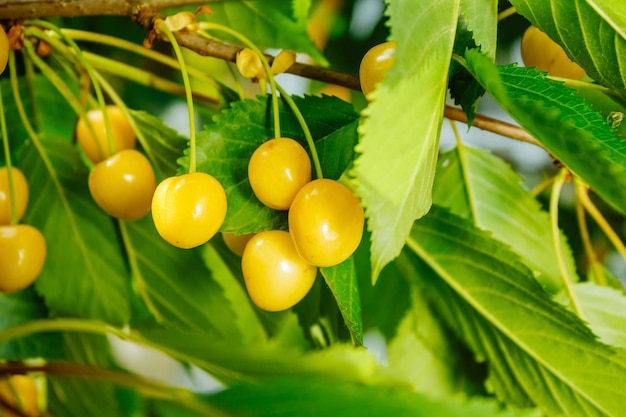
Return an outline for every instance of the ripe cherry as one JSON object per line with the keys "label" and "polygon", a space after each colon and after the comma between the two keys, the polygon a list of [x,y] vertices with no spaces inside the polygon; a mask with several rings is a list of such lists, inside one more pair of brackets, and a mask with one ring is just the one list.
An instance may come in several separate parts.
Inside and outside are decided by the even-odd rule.
{"label": "ripe cherry", "polygon": [[112,216],[122,220],[138,220],[149,212],[154,191],[156,187],[156,180],[153,168],[147,158],[141,153],[132,149],[128,149],[119,152],[99,163],[90,171],[88,182],[90,191],[95,202],[106,212]]}
{"label": "ripe cherry", "polygon": [[304,186],[295,197],[288,215],[289,228],[296,248],[301,257],[307,262],[313,265],[323,267],[336,265],[349,258],[359,245],[362,237],[364,225],[364,213],[359,200],[348,187],[336,181],[328,179],[317,179]]}
{"label": "ripe cherry", "polygon": [[[93,163],[97,163],[111,156],[111,152],[108,139],[102,109],[94,109],[87,112],[85,116],[90,122],[96,136],[92,135],[85,118],[79,118],[76,127],[76,137],[79,145],[86,155]],[[136,137],[128,120],[120,108],[114,105],[107,105],[106,109],[111,129],[111,135],[113,140],[115,152],[135,148]]]}
{"label": "ripe cherry", "polygon": [[278,210],[288,210],[293,199],[302,186],[311,180],[311,162],[305,149],[295,140],[288,138],[275,138],[265,142],[258,147],[250,158],[248,166],[248,177],[254,193],[261,202],[271,208]]}
{"label": "ripe cherry", "polygon": [[394,61],[393,54],[395,51],[396,43],[392,41],[388,41],[375,46],[366,53],[362,59],[359,70],[359,75],[361,88],[366,97],[374,90],[377,84],[385,78],[385,74],[392,66]]}
{"label": "ripe cherry", "polygon": [[158,185],[152,201],[152,215],[155,226],[162,238],[174,246],[181,248],[192,248],[204,244],[218,232],[225,219],[227,208],[226,194],[221,184],[212,176],[203,172],[196,172],[168,178]]}
{"label": "ripe cherry", "polygon": [[[8,404],[11,408],[20,412],[19,416],[35,417],[40,415],[37,399],[38,396],[36,382],[28,376],[16,374],[0,379],[0,397],[3,403]],[[7,417],[18,417],[18,414],[3,405],[0,409],[0,415]]]}
{"label": "ripe cherry", "polygon": [[[19,222],[22,218],[28,204],[29,192],[28,184],[22,171],[15,167],[12,167],[11,171],[13,184],[13,190],[15,198],[16,222]],[[7,167],[0,167],[0,225],[7,225],[11,223],[11,200],[9,184],[8,171]]]}
{"label": "ripe cherry", "polygon": [[584,77],[585,71],[577,64],[570,60],[566,53],[560,45],[555,42],[545,33],[531,25],[525,32],[522,38],[521,45],[521,53],[524,64],[528,67],[535,67],[540,70],[549,73],[547,75],[572,79],[580,79]]}
{"label": "ripe cherry", "polygon": [[267,311],[279,311],[287,309],[298,303],[309,291],[315,280],[317,268],[307,263],[300,257],[295,249],[292,238],[288,232],[275,230],[261,232],[252,237],[244,249],[242,260],[242,269],[247,290],[252,300],[258,307]]}
{"label": "ripe cherry", "polygon": [[222,237],[227,247],[234,253],[239,256],[242,256],[245,248],[250,239],[255,235],[255,233],[243,234],[237,235],[233,233],[226,233],[222,233]]}
{"label": "ripe cherry", "polygon": [[18,291],[32,284],[41,272],[46,258],[46,243],[44,238],[39,230],[29,225],[23,224],[9,226],[0,226],[0,292],[5,293],[10,293]]}
{"label": "ripe cherry", "polygon": [[6,33],[3,27],[0,24],[0,74],[2,74],[6,67],[8,62],[9,50],[9,41]]}

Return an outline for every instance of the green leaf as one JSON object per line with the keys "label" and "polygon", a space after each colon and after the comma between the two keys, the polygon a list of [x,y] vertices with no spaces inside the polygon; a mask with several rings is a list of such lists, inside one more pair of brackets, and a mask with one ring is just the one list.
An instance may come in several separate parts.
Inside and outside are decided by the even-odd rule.
{"label": "green leaf", "polygon": [[[402,378],[410,382],[413,388],[418,392],[442,398],[446,396],[451,396],[458,392],[463,386],[463,376],[458,370],[462,359],[459,353],[458,343],[443,326],[441,322],[433,311],[422,289],[418,289],[416,285],[412,285],[409,291],[411,299],[411,308],[400,322],[395,337],[388,342],[387,356],[390,369]],[[402,264],[402,272],[410,281],[415,281],[415,269],[410,266],[410,259],[403,253],[394,263]]]}
{"label": "green leaf", "polygon": [[133,271],[133,283],[135,289],[157,320],[164,326],[182,329],[192,329],[205,332],[215,338],[238,341],[242,338],[241,330],[236,324],[235,308],[224,295],[223,291],[204,264],[199,250],[189,250],[176,248],[163,240],[157,233],[151,218],[148,216],[138,222],[127,222],[122,230],[126,237],[126,251],[130,261],[137,266]]}
{"label": "green leaf", "polygon": [[[623,291],[608,287],[602,287],[589,282],[576,284],[574,287],[574,292],[585,318],[588,322],[590,327],[603,343],[622,348],[626,348],[626,297]],[[569,304],[569,298],[563,291],[556,299],[565,304]]]}
{"label": "green leaf", "polygon": [[[293,0],[276,0],[268,1],[246,0],[211,3],[212,15],[205,17],[200,15],[199,20],[205,20],[209,22],[223,25],[242,34],[262,48],[289,49],[307,54],[322,66],[326,66],[328,63],[309,37],[307,31],[307,20],[303,14],[303,3],[293,7]],[[211,29],[210,32],[218,38],[241,43],[238,39],[220,31]],[[198,6],[194,6],[189,9],[193,12]]]}
{"label": "green leaf", "polygon": [[[494,237],[512,248],[536,274],[536,278],[550,294],[555,294],[563,288],[563,280],[557,261],[556,252],[552,242],[551,223],[548,213],[543,211],[539,203],[522,184],[522,180],[514,170],[501,159],[484,150],[464,146],[444,153],[440,158],[433,193],[434,204],[449,208],[454,214],[473,220],[478,227],[492,232]],[[561,233],[561,244],[570,277],[577,277],[576,266],[565,236]]]}
{"label": "green leaf", "polygon": [[479,46],[481,51],[491,58],[495,60],[497,35],[498,0],[462,0],[460,4],[460,10],[463,22],[466,24],[466,29],[473,34],[473,38],[477,46]]}
{"label": "green leaf", "polygon": [[320,271],[337,302],[345,323],[349,330],[353,342],[355,346],[359,346],[363,344],[363,328],[361,312],[361,305],[356,272],[353,256],[338,265],[332,267],[320,268]]}
{"label": "green leaf", "polygon": [[178,134],[175,130],[164,124],[161,119],[142,111],[135,111],[131,110],[131,114],[138,127],[145,137],[145,143],[140,143],[160,175],[164,177],[173,176],[177,171],[179,167],[176,161],[182,155],[184,150],[188,147],[188,138]]}
{"label": "green leaf", "polygon": [[[242,343],[247,344],[262,343],[266,341],[267,337],[264,328],[242,283],[228,266],[227,261],[223,258],[223,254],[218,251],[214,244],[208,244],[202,246],[202,256],[205,264],[211,272],[213,278],[223,290],[225,298],[233,308],[233,312],[235,315],[235,323],[243,336]],[[240,263],[240,258],[233,254],[234,257],[237,257]]]}
{"label": "green leaf", "polygon": [[177,359],[183,358],[187,362],[204,370],[226,383],[233,383],[239,381],[258,381],[263,378],[281,376],[298,376],[315,375],[330,379],[364,382],[389,379],[381,372],[382,368],[376,361],[375,357],[364,349],[355,349],[351,346],[336,343],[327,349],[308,351],[273,343],[246,346],[220,341],[203,331],[155,330],[144,330],[141,335],[150,342],[152,346],[174,354]]}
{"label": "green leaf", "polygon": [[[228,212],[222,228],[223,232],[248,233],[271,229],[286,228],[286,212],[273,210],[265,206],[254,196],[247,177],[247,167],[250,156],[261,143],[274,136],[271,112],[270,97],[258,100],[248,100],[233,103],[231,107],[215,119],[215,123],[207,126],[197,137],[197,169],[210,174],[220,181],[226,191],[228,203]],[[295,102],[302,113],[313,136],[324,173],[325,178],[339,179],[354,157],[354,146],[357,140],[356,130],[358,117],[351,105],[335,97],[308,97],[294,97]],[[281,102],[279,110],[281,125],[281,135],[295,139],[308,149],[302,129],[291,112]],[[179,160],[186,169],[190,160],[187,156]]]}
{"label": "green leaf", "polygon": [[442,210],[433,208],[428,215],[416,223],[406,247],[414,254],[415,276],[422,277],[420,285],[428,289],[432,302],[443,319],[474,352],[479,360],[485,360],[489,370],[488,385],[503,402],[515,407],[538,407],[547,415],[621,416],[626,395],[620,388],[626,381],[626,354],[600,343],[582,321],[558,304],[552,301],[536,282],[531,273],[510,250],[464,220]]}
{"label": "green leaf", "polygon": [[[95,381],[84,378],[60,378],[52,376],[47,378],[48,386],[49,410],[55,415],[61,415],[69,417],[90,416],[94,417],[125,416],[131,413],[121,409],[116,397],[117,388],[112,384]],[[67,353],[65,360],[71,363],[77,363],[110,367],[115,365],[112,357],[108,340],[103,336],[74,333],[64,333],[63,338],[63,344]]]}
{"label": "green leaf", "polygon": [[[606,86],[619,91],[622,95],[626,94],[626,41],[624,34],[624,26],[617,26],[624,21],[623,3],[614,0],[604,3],[602,7],[591,0],[575,0],[571,2],[566,2],[539,0],[512,0],[511,4],[515,7],[517,12],[525,17],[563,47],[569,57],[580,65],[590,77]],[[617,31],[616,26],[621,27]]]}
{"label": "green leaf", "polygon": [[414,220],[424,215],[431,205],[431,194],[447,85],[448,71],[454,40],[460,0],[453,1],[427,0],[423,1],[399,0],[389,2],[387,10],[391,32],[390,39],[397,43],[393,65],[372,95],[372,101],[363,113],[364,118],[359,130],[361,138],[357,148],[359,155],[354,166],[355,185],[369,220],[369,227],[372,232],[372,280],[375,282],[382,268],[399,254],[409,233]]}
{"label": "green leaf", "polygon": [[102,320],[118,325],[127,324],[130,314],[127,273],[113,220],[97,206],[90,196],[87,185],[88,172],[79,159],[75,150],[68,140],[42,136],[42,155],[32,144],[24,149],[20,163],[23,167],[29,184],[31,198],[24,222],[33,225],[42,231],[47,243],[47,259],[41,274],[35,283],[36,289],[43,297],[52,314],[75,316]]}
{"label": "green leaf", "polygon": [[596,0],[586,0],[587,4],[593,8],[597,14],[601,16],[605,22],[607,22],[622,38],[626,40],[626,10],[621,2],[613,0],[614,1],[607,1],[599,2]]}
{"label": "green leaf", "polygon": [[626,147],[623,139],[610,128],[602,116],[591,108],[589,102],[577,96],[574,90],[565,87],[562,83],[546,79],[545,74],[534,69],[511,66],[498,67],[483,55],[475,51],[467,51],[466,58],[469,69],[477,79],[501,106],[524,128],[528,131],[553,155],[564,164],[567,168],[586,182],[606,201],[622,214],[626,214]]}
{"label": "green leaf", "polygon": [[496,417],[531,415],[527,413],[520,414],[505,410],[493,400],[475,400],[464,403],[456,399],[435,400],[404,387],[384,387],[337,381],[330,381],[318,378],[278,378],[265,380],[260,384],[246,384],[234,386],[222,392],[206,397],[210,403],[230,413],[255,417],[338,417],[378,417],[382,416],[407,417],[433,416],[442,417]]}
{"label": "green leaf", "polygon": [[[0,294],[0,331],[34,320],[47,317],[47,310],[43,304],[43,300],[36,294],[32,286],[21,291],[11,294]],[[41,357],[50,359],[62,357],[64,353],[61,342],[61,335],[57,333],[50,333],[46,334],[37,334],[9,341],[0,345],[0,358],[11,360],[16,360]]]}

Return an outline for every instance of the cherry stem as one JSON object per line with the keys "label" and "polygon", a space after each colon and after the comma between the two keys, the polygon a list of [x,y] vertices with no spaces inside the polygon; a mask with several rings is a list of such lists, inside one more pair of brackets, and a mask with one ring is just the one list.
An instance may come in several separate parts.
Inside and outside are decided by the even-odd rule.
{"label": "cherry stem", "polygon": [[[270,86],[272,97],[273,118],[274,124],[274,134],[275,138],[281,137],[280,119],[277,92],[278,85],[277,84],[272,73],[270,65],[266,57],[260,49],[255,44],[242,34],[228,27],[218,24],[206,22],[198,22],[194,25],[199,29],[206,30],[210,30],[212,29],[226,33],[236,38],[257,54],[265,70]],[[206,32],[201,31],[199,32],[202,36],[210,38],[210,37]]]}
{"label": "cherry stem", "polygon": [[[68,103],[79,117],[82,117],[87,123],[88,128],[93,137],[96,137],[94,128],[89,119],[85,117],[85,110],[63,79],[38,56],[30,43],[26,42],[24,45],[24,49],[29,60],[25,61],[35,65],[40,71],[57,90]],[[84,153],[81,146],[76,147],[83,162],[89,169],[93,168],[94,164]],[[56,45],[55,49],[61,53],[66,52],[64,45],[59,42],[60,45]],[[31,98],[34,104],[36,101],[32,96]],[[101,152],[98,140],[96,143]],[[51,44],[55,42],[53,40]]]}
{"label": "cherry stem", "polygon": [[587,211],[604,233],[609,240],[614,246],[617,251],[626,259],[626,245],[621,240],[618,235],[609,223],[589,197],[586,187],[581,180],[581,187],[585,186],[585,192],[579,192],[577,196]]}
{"label": "cherry stem", "polygon": [[554,181],[551,194],[549,207],[551,224],[552,239],[559,269],[569,300],[574,311],[583,321],[585,318],[582,308],[579,303],[573,288],[573,282],[565,263],[561,241],[561,237],[558,222],[558,212],[559,200],[562,188],[569,173],[567,169],[563,168],[557,175]]}
{"label": "cherry stem", "polygon": [[196,172],[196,135],[194,111],[192,91],[190,84],[189,77],[182,52],[175,37],[165,22],[161,21],[158,26],[158,30],[165,33],[173,48],[179,63],[185,91],[188,111],[190,135],[190,154],[189,173],[193,173]]}
{"label": "cherry stem", "polygon": [[277,86],[281,94],[281,98],[283,98],[292,111],[299,123],[302,129],[309,147],[316,173],[316,177],[319,179],[323,178],[323,173],[318,153],[312,136],[305,119],[290,95],[279,85],[277,83]]}
{"label": "cherry stem", "polygon": [[577,181],[576,182],[576,193],[577,197],[576,206],[576,215],[581,237],[581,239],[590,267],[593,272],[593,279],[598,285],[605,286],[607,285],[607,281],[602,270],[601,265],[593,248],[586,219],[586,214],[584,206],[581,200],[581,194],[586,194],[587,190],[585,185]]}
{"label": "cherry stem", "polygon": [[30,25],[42,27],[51,31],[56,34],[68,45],[74,50],[75,56],[78,60],[80,64],[86,71],[91,81],[95,92],[99,107],[102,112],[109,148],[110,154],[115,154],[115,145],[113,140],[111,127],[107,111],[106,110],[106,103],[99,84],[95,76],[93,68],[83,55],[81,50],[77,44],[59,28],[49,22],[41,20],[29,20],[25,22]]}
{"label": "cherry stem", "polygon": [[[126,40],[111,36],[93,32],[63,28],[62,32],[75,40],[84,41],[115,47],[130,52],[135,53],[141,56],[175,69],[180,70],[180,62],[164,54]],[[221,85],[211,76],[187,64],[186,67],[190,76],[196,78],[204,83],[208,83],[218,91],[222,91]],[[83,52],[87,58],[88,52]],[[89,56],[94,56],[94,54],[89,54]]]}
{"label": "cherry stem", "polygon": [[3,100],[3,95],[0,82],[0,127],[1,129],[3,146],[5,157],[7,172],[9,190],[10,210],[10,225],[14,225],[17,224],[17,211],[15,197],[15,192],[13,178],[13,172],[7,128]]}

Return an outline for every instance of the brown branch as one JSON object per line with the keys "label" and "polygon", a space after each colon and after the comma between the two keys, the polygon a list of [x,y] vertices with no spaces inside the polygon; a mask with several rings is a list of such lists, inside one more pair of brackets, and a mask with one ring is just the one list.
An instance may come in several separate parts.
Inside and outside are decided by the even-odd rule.
{"label": "brown branch", "polygon": [[0,3],[0,20],[17,20],[33,18],[112,15],[137,17],[148,9],[153,15],[159,10],[169,7],[204,3],[219,2],[224,0],[110,0],[106,1],[98,0],[5,0]]}
{"label": "brown branch", "polygon": [[[28,18],[45,17],[115,15],[128,16],[150,30],[152,23],[160,10],[167,7],[215,2],[220,2],[225,0],[107,0],[7,0],[0,4],[0,20],[16,20]],[[242,47],[207,39],[194,32],[180,32],[174,33],[179,44],[204,56],[209,56],[235,63],[237,53]],[[343,86],[360,92],[360,83],[357,75],[342,72],[331,69],[296,62],[286,72],[310,79]],[[517,126],[481,115],[477,115],[472,124],[475,127],[511,138],[540,146],[536,139],[523,129]],[[444,116],[467,124],[467,116],[462,110],[451,106],[446,106]],[[270,62],[274,58],[268,55]]]}

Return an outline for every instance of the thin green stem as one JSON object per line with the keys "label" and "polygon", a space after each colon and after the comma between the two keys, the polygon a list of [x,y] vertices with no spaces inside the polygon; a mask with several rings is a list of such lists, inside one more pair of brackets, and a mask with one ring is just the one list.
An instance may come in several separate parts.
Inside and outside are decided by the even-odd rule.
{"label": "thin green stem", "polygon": [[277,87],[281,94],[281,98],[284,99],[287,104],[290,108],[297,119],[302,129],[309,147],[311,154],[316,173],[316,177],[319,179],[323,178],[323,173],[319,157],[313,138],[306,122],[301,112],[289,94],[277,83]]}
{"label": "thin green stem", "polygon": [[148,287],[144,279],[135,255],[136,251],[129,236],[127,222],[120,219],[118,222],[122,239],[128,255],[129,262],[134,285],[147,307],[158,323],[164,323],[164,318],[154,304],[148,293]]}
{"label": "thin green stem", "polygon": [[239,100],[244,100],[245,96],[242,85],[241,80],[237,75],[237,73],[234,68],[234,66],[230,64],[226,61],[224,61],[224,63],[230,74],[233,80],[234,86],[237,93],[239,97]]}
{"label": "thin green stem", "polygon": [[[78,99],[73,94],[71,90],[67,85],[42,59],[38,57],[31,44],[26,43],[24,49],[29,59],[28,61],[32,62],[50,82],[73,109],[79,117],[81,117],[87,122],[87,126],[92,136],[96,137],[94,129],[89,119],[85,115],[84,109],[80,104]],[[85,154],[79,145],[77,148],[82,160],[89,169],[93,168],[94,164]],[[95,142],[99,147],[99,141]]]}
{"label": "thin green stem", "polygon": [[1,128],[3,146],[5,157],[9,190],[10,208],[10,225],[14,225],[17,224],[17,211],[15,197],[15,192],[13,178],[12,165],[8,135],[6,123],[2,89],[0,84],[0,130]]}
{"label": "thin green stem", "polygon": [[194,110],[192,92],[189,80],[189,77],[182,52],[175,37],[165,22],[161,22],[157,28],[164,33],[165,33],[173,48],[181,68],[181,73],[185,90],[188,112],[190,131],[190,154],[189,173],[193,173],[196,172],[196,135]]}
{"label": "thin green stem", "polygon": [[[73,39],[79,41],[84,41],[96,43],[114,47],[131,52],[160,63],[174,69],[180,70],[181,68],[178,61],[164,54],[116,37],[97,33],[73,29],[67,29],[65,28],[61,31]],[[221,91],[221,86],[211,77],[207,74],[193,67],[187,65],[187,71],[189,75],[205,83],[210,83],[217,91]]]}
{"label": "thin green stem", "polygon": [[497,21],[499,22],[517,13],[515,7],[510,7],[497,14]]}
{"label": "thin green stem", "polygon": [[[33,64],[30,60],[26,59],[24,61],[25,76],[28,86],[28,94],[30,99],[31,107],[31,114],[36,115],[38,114],[38,108],[37,101],[35,98],[35,72],[33,66]],[[36,131],[40,131],[39,120],[36,118],[34,122],[34,126]]]}
{"label": "thin green stem", "polygon": [[553,243],[555,250],[558,265],[569,300],[574,311],[581,319],[585,319],[582,309],[575,294],[573,287],[573,281],[568,272],[564,258],[562,245],[561,247],[560,231],[558,223],[559,200],[562,188],[566,178],[569,174],[566,169],[561,169],[555,178],[551,194],[550,203],[550,213],[552,237]]}
{"label": "thin green stem", "polygon": [[577,196],[587,211],[598,225],[609,240],[614,246],[617,251],[626,259],[626,247],[609,223],[591,200],[587,192],[586,191]]}
{"label": "thin green stem", "polygon": [[[94,70],[88,61],[84,57],[80,48],[74,41],[61,30],[53,24],[47,21],[39,20],[27,20],[26,24],[35,26],[39,26],[49,30],[58,35],[73,50],[78,61],[88,74],[94,89],[98,103],[103,115],[103,119],[107,136],[110,154],[113,155],[115,152],[115,145],[112,135],[112,131],[107,111],[106,110],[106,103],[99,84],[94,74]],[[46,35],[45,40],[49,41],[50,37]]]}
{"label": "thin green stem", "polygon": [[[9,57],[9,68],[10,80],[13,96],[16,104],[16,108],[21,121],[33,145],[36,149],[41,159],[56,190],[63,209],[67,214],[71,235],[81,236],[63,187],[55,170],[40,140],[38,135],[34,130],[26,114],[21,98],[18,84],[17,71],[14,52],[10,50]],[[76,239],[81,253],[87,253],[85,242],[80,239]],[[94,267],[90,265],[88,259],[87,261],[90,267]]]}
{"label": "thin green stem", "polygon": [[169,356],[182,362],[191,364],[212,373],[234,379],[240,380],[244,378],[241,374],[235,371],[231,371],[220,366],[197,358],[198,357],[188,355],[180,351],[163,346],[153,342],[143,337],[138,333],[127,328],[121,329],[100,321],[87,319],[67,318],[58,318],[56,319],[44,319],[34,320],[0,331],[0,345],[14,339],[25,337],[33,334],[55,332],[74,332],[94,334],[106,336],[109,335],[147,347],[160,351]]}
{"label": "thin green stem", "polygon": [[[228,34],[236,38],[249,48],[254,51],[261,61],[268,78],[272,95],[272,102],[274,126],[274,134],[276,138],[281,137],[281,133],[278,102],[277,93],[277,84],[272,73],[271,68],[267,59],[260,49],[251,41],[246,37],[238,32],[226,26],[208,22],[197,22],[197,28],[204,30],[217,30]],[[201,35],[210,39],[211,38],[207,33],[200,31]]]}
{"label": "thin green stem", "polygon": [[539,195],[544,191],[554,182],[555,178],[556,177],[551,177],[544,180],[539,184],[531,191],[531,195],[536,198]]}
{"label": "thin green stem", "polygon": [[581,201],[581,194],[587,192],[585,185],[576,180],[576,192],[577,196],[576,209],[576,214],[581,236],[582,243],[590,266],[593,271],[593,278],[596,283],[600,285],[606,286],[607,282],[592,245],[586,219],[586,214],[583,203]]}
{"label": "thin green stem", "polygon": [[[184,86],[164,78],[160,77],[153,73],[124,63],[95,54],[87,52],[83,52],[84,55],[94,67],[95,70],[100,70],[108,73],[137,83],[152,88],[175,95],[184,95],[185,91]],[[198,91],[192,92],[194,97],[213,104],[219,104],[216,98]]]}
{"label": "thin green stem", "polygon": [[156,161],[157,160],[152,148],[145,137],[144,133],[138,126],[134,118],[131,114],[130,111],[122,99],[108,81],[95,69],[94,73],[102,87],[115,105],[120,109],[125,117],[128,121],[133,131],[142,147],[152,161]]}

